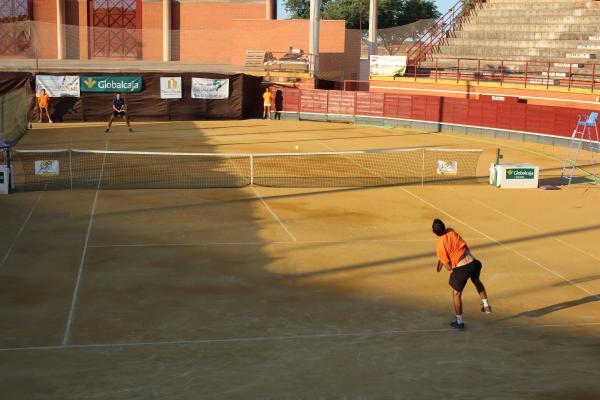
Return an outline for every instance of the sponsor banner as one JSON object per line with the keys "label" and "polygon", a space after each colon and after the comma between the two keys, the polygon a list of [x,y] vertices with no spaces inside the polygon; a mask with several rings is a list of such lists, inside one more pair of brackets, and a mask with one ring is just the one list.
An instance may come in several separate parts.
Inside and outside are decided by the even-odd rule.
{"label": "sponsor banner", "polygon": [[142,77],[128,76],[81,76],[81,91],[88,92],[118,92],[127,93],[140,92],[142,89]]}
{"label": "sponsor banner", "polygon": [[46,93],[49,97],[80,97],[80,80],[79,76],[66,76],[44,75],[36,75],[36,95],[39,95],[42,89],[45,89]]}
{"label": "sponsor banner", "polygon": [[535,173],[535,169],[533,168],[509,168],[507,169],[506,170],[506,179],[534,179]]}
{"label": "sponsor banner", "polygon": [[438,175],[457,175],[457,168],[458,164],[456,160],[448,161],[438,160],[437,163],[437,167],[436,171]]}
{"label": "sponsor banner", "polygon": [[160,95],[161,99],[182,99],[182,77],[160,77]]}
{"label": "sponsor banner", "polygon": [[407,57],[405,56],[379,56],[371,55],[370,58],[370,76],[390,77],[397,76],[402,76],[405,74]]}
{"label": "sponsor banner", "polygon": [[229,98],[229,79],[216,79],[196,78],[192,78],[192,92],[191,94],[193,99],[225,99]]}
{"label": "sponsor banner", "polygon": [[55,176],[59,175],[59,160],[41,160],[39,161],[35,161],[35,175],[40,176]]}

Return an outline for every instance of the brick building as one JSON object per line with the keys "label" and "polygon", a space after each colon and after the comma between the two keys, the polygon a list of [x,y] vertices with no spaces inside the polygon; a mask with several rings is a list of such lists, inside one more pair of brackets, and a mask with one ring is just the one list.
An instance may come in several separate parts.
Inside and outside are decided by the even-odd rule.
{"label": "brick building", "polygon": [[[237,0],[228,2],[216,0],[0,0],[0,59],[23,60],[55,60],[60,67],[61,60],[70,60],[65,65],[82,65],[120,60],[142,64],[160,62],[162,66],[194,64],[221,65],[233,71],[243,69],[249,51],[263,52],[275,60],[291,49],[307,54],[309,42],[309,20],[276,20],[276,0]],[[360,47],[360,36],[358,32],[345,29],[345,21],[321,21],[320,34],[319,77],[333,80],[356,79],[359,67]]]}

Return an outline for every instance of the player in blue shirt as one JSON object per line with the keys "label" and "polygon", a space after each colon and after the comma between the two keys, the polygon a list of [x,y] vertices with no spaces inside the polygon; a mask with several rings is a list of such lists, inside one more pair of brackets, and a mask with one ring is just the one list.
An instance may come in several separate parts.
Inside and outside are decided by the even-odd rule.
{"label": "player in blue shirt", "polygon": [[115,117],[119,117],[124,118],[128,127],[130,132],[133,132],[130,123],[126,110],[125,100],[121,96],[118,92],[115,97],[112,101],[112,114],[108,124],[107,130],[106,128],[105,133],[109,133],[112,123]]}

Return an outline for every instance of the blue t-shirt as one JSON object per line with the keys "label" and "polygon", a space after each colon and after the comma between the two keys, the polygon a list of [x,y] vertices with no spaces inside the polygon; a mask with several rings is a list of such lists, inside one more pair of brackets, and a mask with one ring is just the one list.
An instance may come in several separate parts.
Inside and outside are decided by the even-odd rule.
{"label": "blue t-shirt", "polygon": [[115,108],[120,111],[123,106],[125,102],[124,99],[120,98],[122,99],[113,99],[112,103]]}

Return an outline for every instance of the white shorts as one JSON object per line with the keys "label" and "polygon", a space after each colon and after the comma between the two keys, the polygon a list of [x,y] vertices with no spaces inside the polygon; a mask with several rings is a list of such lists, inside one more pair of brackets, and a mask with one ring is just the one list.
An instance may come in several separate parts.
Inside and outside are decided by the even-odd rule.
{"label": "white shorts", "polygon": [[272,105],[270,103],[266,103],[265,102],[264,107],[269,107]]}

